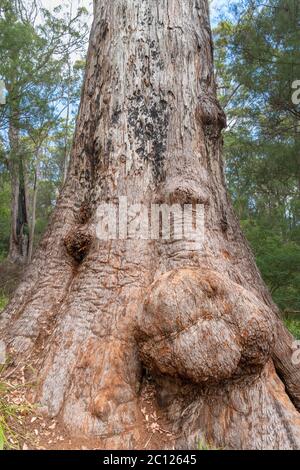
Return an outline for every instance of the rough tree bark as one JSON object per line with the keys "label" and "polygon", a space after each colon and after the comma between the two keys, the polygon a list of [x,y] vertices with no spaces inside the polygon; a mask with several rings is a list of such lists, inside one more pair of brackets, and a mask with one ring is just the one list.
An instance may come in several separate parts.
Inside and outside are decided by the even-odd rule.
{"label": "rough tree bark", "polygon": [[[299,390],[300,379],[299,368],[292,363],[293,339],[284,328],[254,262],[253,256],[241,231],[226,192],[223,170],[221,132],[225,125],[225,117],[217,101],[213,71],[212,44],[207,0],[115,0],[111,2],[96,0],[85,81],[68,177],[48,230],[12,302],[1,317],[3,333],[13,354],[35,366],[39,372],[39,385],[36,397],[50,416],[59,416],[73,432],[103,437],[107,447],[138,447],[143,430],[139,401],[143,372],[146,367],[155,382],[157,403],[165,413],[176,436],[175,446],[194,449],[201,437],[218,447],[237,448],[291,449],[300,447]],[[101,202],[117,202],[119,196],[127,196],[128,202],[149,204],[154,202],[201,203],[205,205],[205,242],[202,251],[183,241],[112,240],[105,242],[95,238],[96,210]]]}

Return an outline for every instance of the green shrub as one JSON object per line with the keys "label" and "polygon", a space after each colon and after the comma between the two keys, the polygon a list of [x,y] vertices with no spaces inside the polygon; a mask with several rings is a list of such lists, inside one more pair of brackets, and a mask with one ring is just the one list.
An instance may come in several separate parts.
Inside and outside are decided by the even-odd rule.
{"label": "green shrub", "polygon": [[286,319],[284,322],[289,331],[293,334],[296,339],[300,340],[300,319],[296,319],[288,318],[290,319]]}
{"label": "green shrub", "polygon": [[6,306],[8,302],[8,297],[3,294],[2,295],[0,291],[0,314]]}
{"label": "green shrub", "polygon": [[7,394],[11,391],[15,390],[15,388],[9,384],[0,381],[0,450],[15,449],[20,449],[19,441],[22,436],[18,430],[18,421],[21,415],[27,414],[30,410],[29,405],[18,405],[9,403],[7,398]]}

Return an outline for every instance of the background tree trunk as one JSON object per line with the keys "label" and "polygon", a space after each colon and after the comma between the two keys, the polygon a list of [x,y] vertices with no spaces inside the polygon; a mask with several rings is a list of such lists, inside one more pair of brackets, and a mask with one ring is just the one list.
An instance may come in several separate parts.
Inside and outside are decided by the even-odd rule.
{"label": "background tree trunk", "polygon": [[[110,3],[99,0],[94,3],[95,17],[91,33],[86,75],[68,178],[47,232],[12,302],[2,316],[1,322],[5,337],[13,353],[23,361],[30,361],[39,372],[39,385],[36,396],[50,416],[59,416],[72,431],[103,437],[106,447],[141,447],[144,427],[140,401],[143,390],[143,376],[146,367],[154,382],[157,407],[163,413],[172,429],[176,446],[195,448],[202,438],[218,447],[247,448],[298,448],[300,441],[300,419],[294,405],[299,406],[299,368],[292,363],[293,339],[284,328],[254,262],[253,256],[241,231],[226,192],[223,170],[221,129],[225,126],[225,117],[217,101],[213,71],[212,44],[207,0],[147,0],[116,0]],[[201,251],[191,242],[170,240],[118,240],[100,241],[95,236],[98,205],[102,202],[117,203],[120,196],[127,196],[129,204],[159,202],[184,204],[202,203],[205,207],[205,242]]]}
{"label": "background tree trunk", "polygon": [[9,164],[9,168],[11,180],[11,190],[12,194],[11,205],[11,231],[8,257],[10,261],[18,263],[23,263],[27,261],[28,245],[28,191],[26,169],[20,149],[19,132],[17,125],[17,113],[13,113],[11,120],[9,131],[10,151]]}
{"label": "background tree trunk", "polygon": [[34,179],[32,199],[32,203],[31,216],[29,236],[28,251],[28,255],[27,260],[29,264],[32,260],[34,244],[35,229],[36,223],[36,210],[37,200],[38,186],[38,182],[39,174],[38,176],[40,161],[40,154],[41,150],[39,146],[35,151],[36,159],[34,173]]}

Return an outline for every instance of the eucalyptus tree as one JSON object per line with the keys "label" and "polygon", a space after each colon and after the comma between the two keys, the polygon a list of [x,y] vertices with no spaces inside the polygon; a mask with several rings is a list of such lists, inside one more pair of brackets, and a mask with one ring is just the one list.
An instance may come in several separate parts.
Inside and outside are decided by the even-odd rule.
{"label": "eucalyptus tree", "polygon": [[[67,178],[51,222],[24,280],[11,303],[1,316],[2,331],[12,357],[38,370],[37,400],[49,416],[58,417],[75,434],[98,436],[106,448],[144,447],[145,426],[140,401],[146,371],[152,378],[158,405],[164,413],[173,432],[175,447],[194,448],[202,439],[219,447],[246,449],[292,449],[300,447],[300,373],[293,351],[293,339],[285,329],[257,268],[251,251],[242,233],[226,192],[222,154],[222,133],[226,120],[216,97],[208,0],[169,1],[95,0],[85,81]],[[140,211],[153,204],[173,209],[171,238],[161,228],[155,236],[138,236],[136,222]],[[111,219],[103,223],[103,203],[119,212],[118,231],[102,237],[100,228],[115,222]],[[175,237],[175,229],[181,224],[180,211],[186,206],[193,209],[192,219],[182,237]],[[193,241],[190,236],[198,221],[197,210],[205,214],[204,231]]]}

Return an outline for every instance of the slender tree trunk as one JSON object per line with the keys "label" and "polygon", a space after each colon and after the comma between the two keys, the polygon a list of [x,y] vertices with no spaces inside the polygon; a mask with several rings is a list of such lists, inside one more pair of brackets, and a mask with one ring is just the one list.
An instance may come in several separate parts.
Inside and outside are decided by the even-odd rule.
{"label": "slender tree trunk", "polygon": [[34,181],[33,188],[32,203],[31,218],[29,238],[28,251],[28,258],[27,260],[29,264],[32,260],[34,241],[35,232],[36,218],[36,206],[37,202],[38,182],[38,172],[40,160],[40,148],[37,148],[36,153],[36,162],[34,172]]}
{"label": "slender tree trunk", "polygon": [[68,92],[68,97],[67,114],[65,126],[66,126],[65,133],[64,159],[63,178],[63,183],[65,183],[67,178],[68,170],[70,162],[70,158],[68,142],[69,121],[69,109],[70,105],[69,100],[69,90]]}
{"label": "slender tree trunk", "polygon": [[[221,129],[225,126],[225,117],[217,102],[213,71],[212,44],[207,0],[115,0],[111,2],[96,0],[94,4],[95,17],[91,34],[85,82],[68,177],[50,225],[23,282],[1,320],[4,336],[13,353],[39,370],[39,385],[36,397],[50,416],[58,416],[73,432],[102,437],[107,447],[141,447],[145,424],[142,418],[140,399],[143,389],[143,372],[146,368],[154,381],[157,406],[163,411],[174,433],[176,447],[195,448],[201,438],[217,446],[240,449],[291,449],[300,447],[299,390],[299,367],[293,363],[293,339],[283,326],[255,264],[253,256],[241,231],[226,192],[223,170]],[[99,205],[104,202],[116,203],[126,195],[128,203],[201,204],[205,209],[205,240],[201,249],[189,241],[117,239],[102,241],[95,236],[95,228],[99,222]]]}
{"label": "slender tree trunk", "polygon": [[11,262],[23,263],[27,260],[28,246],[28,235],[26,231],[28,227],[28,190],[25,165],[20,151],[19,136],[19,132],[16,124],[17,118],[15,112],[12,117],[9,130],[10,152],[9,167],[11,179],[11,192],[12,196],[11,203],[11,229],[9,251],[8,257]]}

